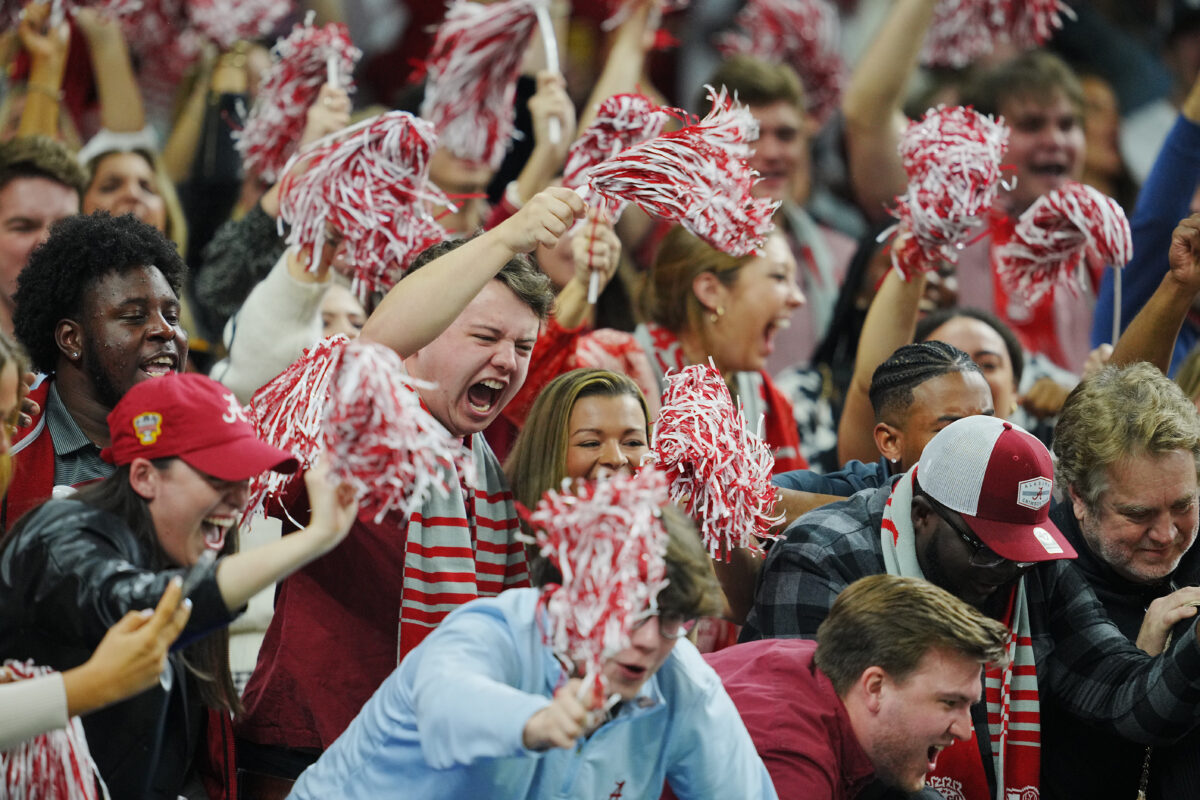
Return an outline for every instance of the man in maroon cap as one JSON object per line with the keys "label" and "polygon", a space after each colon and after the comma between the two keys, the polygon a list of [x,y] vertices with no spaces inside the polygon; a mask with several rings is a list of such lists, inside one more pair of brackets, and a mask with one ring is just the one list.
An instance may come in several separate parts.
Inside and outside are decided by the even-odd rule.
{"label": "man in maroon cap", "polygon": [[1157,661],[1136,648],[1112,623],[1083,576],[1066,562],[1077,554],[1048,516],[1054,475],[1050,454],[1038,440],[1017,426],[994,418],[975,416],[956,421],[938,433],[923,451],[919,464],[889,486],[868,490],[800,517],[770,552],[762,570],[755,607],[742,638],[813,637],[841,589],[862,576],[885,573],[928,579],[1009,626],[1011,667],[987,670],[985,702],[974,705],[974,737],[943,750],[928,781],[947,797],[974,799],[1040,796],[1040,705],[1046,696],[1074,716],[1135,741],[1149,742],[1183,734],[1200,721],[1200,711],[1189,698],[1200,688],[1200,653],[1194,625]]}

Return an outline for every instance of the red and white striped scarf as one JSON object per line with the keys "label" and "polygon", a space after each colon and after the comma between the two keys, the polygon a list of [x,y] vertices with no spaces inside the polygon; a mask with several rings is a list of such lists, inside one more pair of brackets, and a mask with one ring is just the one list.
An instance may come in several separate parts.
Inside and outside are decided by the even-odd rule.
{"label": "red and white striped scarf", "polygon": [[[405,561],[400,615],[398,661],[421,642],[454,608],[479,597],[494,596],[506,589],[529,586],[523,545],[516,537],[519,527],[511,493],[499,464],[481,433],[470,437],[477,474],[474,489],[458,478],[462,490],[442,496],[435,491],[418,512],[407,517]],[[446,484],[454,485],[454,476]]]}
{"label": "red and white striped scarf", "polygon": [[[997,780],[995,800],[1037,800],[1040,796],[1040,709],[1037,678],[1024,580],[1020,579],[1015,586],[1002,622],[1009,626],[1010,634],[1007,647],[1008,666],[1002,670],[989,666],[985,672],[985,692],[991,748]],[[911,522],[911,507],[915,466],[897,481],[884,509],[881,534],[884,561],[889,574],[926,579],[917,560],[915,538]],[[974,730],[970,739],[957,742],[942,752],[928,781],[949,800],[989,800],[987,783]]]}

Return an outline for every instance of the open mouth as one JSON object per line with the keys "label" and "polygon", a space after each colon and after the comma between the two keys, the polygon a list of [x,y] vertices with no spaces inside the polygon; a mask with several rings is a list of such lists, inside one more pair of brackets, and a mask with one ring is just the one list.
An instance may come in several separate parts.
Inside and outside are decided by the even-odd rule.
{"label": "open mouth", "polygon": [[487,379],[474,384],[468,389],[467,400],[472,409],[476,412],[482,414],[489,413],[497,403],[505,385],[502,381],[491,379]]}
{"label": "open mouth", "polygon": [[764,329],[763,337],[764,347],[768,354],[773,350],[773,341],[777,333],[790,327],[791,323],[790,317],[778,317],[769,322]]}
{"label": "open mouth", "polygon": [[938,755],[943,748],[935,745],[928,748],[927,753],[927,771],[932,772],[936,767]]}
{"label": "open mouth", "polygon": [[207,549],[218,551],[223,547],[227,533],[236,521],[235,517],[229,516],[214,515],[205,518],[202,522],[202,531],[204,535],[205,545]]}
{"label": "open mouth", "polygon": [[623,679],[629,682],[636,682],[642,680],[645,676],[647,671],[646,667],[627,663],[617,662],[620,675]]}
{"label": "open mouth", "polygon": [[1065,177],[1067,173],[1067,165],[1063,163],[1047,163],[1043,164],[1030,166],[1030,172],[1041,177],[1054,178]]}
{"label": "open mouth", "polygon": [[152,377],[160,377],[176,371],[178,362],[176,356],[169,354],[163,354],[154,357],[143,362],[140,366],[141,370]]}

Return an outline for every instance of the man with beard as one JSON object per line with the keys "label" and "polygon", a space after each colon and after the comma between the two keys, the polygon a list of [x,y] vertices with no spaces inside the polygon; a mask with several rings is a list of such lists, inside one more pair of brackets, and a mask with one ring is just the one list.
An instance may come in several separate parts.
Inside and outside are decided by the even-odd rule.
{"label": "man with beard", "polygon": [[[417,390],[423,406],[474,455],[477,485],[430,498],[418,512],[408,516],[392,511],[378,521],[374,511],[362,511],[346,541],[335,552],[309,565],[278,586],[274,615],[243,698],[247,710],[239,725],[239,757],[255,797],[283,797],[296,777],[342,733],[403,656],[418,645],[457,605],[529,584],[512,496],[497,461],[481,434],[523,385],[540,325],[553,303],[548,280],[525,255],[539,244],[552,246],[584,212],[584,202],[571,189],[547,188],[500,225],[472,239],[440,243],[424,252],[368,318],[359,339],[381,343],[403,356],[409,375],[424,383]],[[289,517],[303,521],[307,506],[302,497],[286,502]]]}
{"label": "man with beard", "polygon": [[[738,645],[705,656],[735,703],[781,797],[841,800],[878,796],[881,785],[907,794],[923,790],[930,768],[943,748],[971,737],[971,705],[980,699],[982,665],[1004,663],[1008,629],[923,579],[878,575],[859,579],[839,595],[813,641],[765,640]],[[931,791],[922,795],[942,797]]]}
{"label": "man with beard", "polygon": [[[1197,470],[1200,463],[1200,417],[1181,389],[1154,367],[1144,362],[1124,367],[1110,367],[1080,384],[1068,397],[1053,438],[1059,479],[1068,496],[1050,515],[1080,555],[1074,566],[1082,573],[1121,632],[1150,654],[1162,652],[1170,631],[1180,637],[1200,601],[1200,551],[1193,547],[1198,525]],[[1167,788],[1179,770],[1190,770],[1194,778],[1200,768],[1200,743],[1195,732],[1178,744],[1147,753],[1148,748],[1086,725],[1052,701],[1044,705],[1043,747],[1057,755],[1044,761],[1043,798],[1133,796],[1149,788],[1151,797],[1188,797]],[[1149,757],[1150,772],[1142,770]]]}
{"label": "man with beard", "polygon": [[1057,756],[1040,752],[1041,705],[1053,701],[1069,715],[1130,740],[1153,744],[1183,735],[1200,721],[1194,697],[1200,686],[1200,653],[1195,626],[1190,624],[1157,659],[1141,651],[1114,626],[1080,572],[1061,560],[1075,557],[1074,549],[1048,518],[1053,468],[1047,448],[1018,426],[994,418],[974,416],[954,422],[939,432],[925,448],[917,465],[890,487],[865,491],[801,517],[771,550],[764,564],[755,605],[756,637],[812,637],[840,591],[857,578],[884,572],[925,578],[1009,626],[1012,667],[986,671],[987,701],[973,707],[975,736],[942,752],[930,781],[945,796],[972,800],[1039,791],[1041,764]]}
{"label": "man with beard", "polygon": [[55,225],[48,240],[33,252],[16,285],[15,335],[29,354],[33,368],[46,376],[29,394],[39,410],[31,425],[18,431],[11,452],[19,455],[12,483],[0,511],[0,526],[7,530],[24,512],[49,497],[55,486],[72,486],[109,476],[114,468],[100,459],[100,450],[110,444],[107,415],[129,388],[138,382],[181,370],[187,358],[187,335],[181,327],[179,294],[187,269],[172,244],[157,230],[129,215],[114,218],[104,213],[66,218]]}

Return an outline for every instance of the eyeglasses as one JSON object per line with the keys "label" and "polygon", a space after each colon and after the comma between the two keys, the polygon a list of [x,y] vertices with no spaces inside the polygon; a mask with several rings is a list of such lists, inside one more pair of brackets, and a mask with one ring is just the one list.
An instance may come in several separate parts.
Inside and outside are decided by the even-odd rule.
{"label": "eyeglasses", "polygon": [[1036,562],[1018,562],[1005,558],[989,548],[985,544],[972,534],[962,529],[957,525],[939,508],[935,505],[935,511],[938,515],[959,537],[972,551],[969,561],[970,565],[985,569],[992,569],[1005,565],[1011,565],[1018,569],[1027,569],[1033,566]]}
{"label": "eyeglasses", "polygon": [[678,640],[687,636],[694,627],[697,621],[696,617],[686,617],[682,615],[669,613],[665,614],[646,610],[634,620],[631,631],[636,631],[654,617],[658,618],[659,635],[663,638],[669,640]]}

